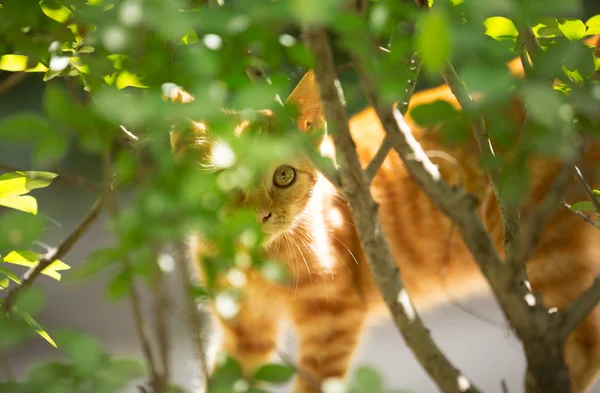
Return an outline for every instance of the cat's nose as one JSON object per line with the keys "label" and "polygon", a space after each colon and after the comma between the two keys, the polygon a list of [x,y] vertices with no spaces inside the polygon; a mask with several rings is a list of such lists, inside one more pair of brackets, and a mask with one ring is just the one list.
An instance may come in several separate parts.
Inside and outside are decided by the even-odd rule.
{"label": "cat's nose", "polygon": [[261,209],[259,213],[259,218],[263,224],[265,223],[271,218],[272,214],[272,213],[264,209]]}

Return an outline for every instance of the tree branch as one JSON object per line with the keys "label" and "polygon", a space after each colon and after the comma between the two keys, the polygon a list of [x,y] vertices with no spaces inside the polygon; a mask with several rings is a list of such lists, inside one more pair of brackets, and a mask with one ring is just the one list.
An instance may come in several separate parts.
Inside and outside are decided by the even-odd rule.
{"label": "tree branch", "polygon": [[[507,201],[498,184],[500,172],[500,170],[495,159],[493,165],[487,164],[486,169],[495,195],[501,210],[503,226],[505,257],[512,269],[513,274],[522,282],[526,277],[526,272],[523,265],[516,260],[514,256],[519,248],[519,244],[521,236],[520,219],[518,205],[514,203]],[[465,110],[470,110],[473,104],[472,99],[466,87],[460,79],[452,65],[448,62],[446,67],[442,72],[442,76],[456,98],[461,107]],[[480,150],[485,158],[492,157],[496,159],[485,123],[482,117],[478,117],[472,124],[474,134]]]}
{"label": "tree branch", "polygon": [[[569,388],[570,382],[562,354],[564,342],[560,335],[550,330],[551,318],[540,301],[530,306],[525,299],[532,294],[516,279],[514,273],[502,263],[480,218],[477,213],[473,199],[463,193],[461,189],[449,186],[441,177],[437,169],[425,154],[411,132],[399,111],[384,103],[380,102],[372,82],[357,63],[356,68],[368,100],[375,109],[386,132],[409,172],[424,191],[438,207],[445,214],[457,225],[464,241],[491,287],[495,296],[524,346],[528,363],[526,386],[527,392],[562,392]],[[358,229],[363,224],[356,223]]]}
{"label": "tree branch", "polygon": [[169,301],[166,290],[166,286],[163,273],[158,263],[158,251],[153,253],[154,258],[153,262],[152,283],[152,294],[155,320],[156,334],[162,370],[162,374],[165,382],[168,383],[171,374],[169,357],[170,349],[170,344],[168,330],[168,325],[167,310],[169,305]]}
{"label": "tree branch", "polygon": [[593,220],[587,215],[579,211],[575,211],[571,210],[571,205],[566,202],[564,200],[560,202],[565,207],[588,223],[595,227],[595,228],[600,230],[600,226],[599,228],[594,220]]}
{"label": "tree branch", "polygon": [[29,74],[25,72],[17,72],[13,73],[5,79],[0,83],[0,96],[6,93],[13,88],[20,84]]}
{"label": "tree branch", "polygon": [[587,182],[584,178],[580,170],[577,166],[574,166],[575,172],[575,176],[576,178],[582,186],[586,194],[586,195],[590,201],[594,206],[596,210],[596,211],[600,213],[600,202]]}
{"label": "tree branch", "polygon": [[[518,30],[519,39],[521,39],[531,59],[534,59],[537,55],[543,51],[543,50],[532,29],[529,25],[524,25]],[[525,64],[522,65],[525,67]]]}
{"label": "tree branch", "polygon": [[186,268],[187,264],[184,257],[185,251],[181,243],[176,243],[176,267],[181,283],[184,299],[186,302],[188,325],[203,374],[206,390],[208,386],[210,376],[208,364],[208,359],[206,349],[201,334],[202,330],[202,326],[197,305],[195,300],[192,296],[192,285],[190,281],[190,276],[189,272]]}
{"label": "tree branch", "polygon": [[32,285],[35,280],[39,277],[42,272],[54,262],[66,255],[97,218],[104,207],[104,199],[99,199],[81,222],[75,228],[69,235],[58,247],[51,250],[42,257],[36,266],[29,269],[23,276],[21,280],[21,284],[9,291],[3,302],[2,307],[3,311],[7,312],[11,310],[20,292]]}
{"label": "tree branch", "polygon": [[[166,390],[167,386],[163,381],[163,377],[157,370],[153,352],[148,337],[147,329],[141,307],[140,297],[135,284],[132,265],[129,254],[125,253],[122,261],[125,272],[130,275],[131,279],[130,304],[131,304],[134,323],[136,331],[144,357],[150,369],[151,377],[151,382],[154,393],[162,393]],[[115,191],[113,187],[114,183],[114,175],[110,152],[105,152],[102,156],[102,164],[105,181],[105,189],[107,209],[110,213],[113,219],[118,218],[119,210]]]}
{"label": "tree branch", "polygon": [[541,236],[546,226],[552,217],[555,210],[560,204],[570,180],[573,166],[578,161],[579,153],[572,158],[564,161],[560,168],[552,185],[542,201],[537,208],[531,215],[528,220],[522,235],[521,244],[514,258],[515,264],[524,264],[531,256],[534,252],[539,242]]}
{"label": "tree branch", "polygon": [[[416,52],[409,60],[409,69],[414,72],[408,82],[408,88],[405,95],[399,100],[400,111],[404,115],[408,111],[410,100],[411,99],[415,89],[421,68],[421,63],[418,59]],[[392,147],[392,146],[387,135],[386,135],[375,155],[365,169],[365,172],[370,182],[372,182]]]}
{"label": "tree branch", "polygon": [[393,320],[411,350],[442,391],[448,393],[477,392],[476,388],[471,385],[466,388],[456,383],[464,376],[453,366],[436,345],[412,304],[404,286],[383,232],[371,194],[369,181],[360,164],[349,129],[346,115],[335,85],[336,76],[330,47],[324,28],[312,26],[304,29],[307,45],[318,61],[315,68],[315,74],[318,84],[326,118],[330,126],[336,147],[343,158],[340,170],[342,181],[342,193],[350,204],[353,218],[370,267],[376,283],[391,313]]}
{"label": "tree branch", "polygon": [[388,154],[392,147],[388,137],[385,136],[375,155],[369,163],[365,169],[365,173],[369,181],[372,182],[378,171]]}
{"label": "tree branch", "polygon": [[562,318],[562,327],[561,332],[565,338],[582,322],[598,303],[600,299],[600,276],[594,280],[592,285],[578,298],[568,306],[559,314]]}

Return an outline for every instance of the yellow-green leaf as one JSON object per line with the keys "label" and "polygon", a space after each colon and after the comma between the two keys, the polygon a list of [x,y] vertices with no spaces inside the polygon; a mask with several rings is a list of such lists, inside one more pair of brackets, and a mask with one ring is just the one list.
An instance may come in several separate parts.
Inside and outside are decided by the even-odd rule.
{"label": "yellow-green leaf", "polygon": [[595,15],[586,21],[587,31],[586,30],[586,35],[600,34],[600,15]]}
{"label": "yellow-green leaf", "polygon": [[[38,265],[41,255],[35,252],[26,250],[19,251],[13,251],[4,257],[4,262],[32,268]],[[56,260],[43,270],[41,273],[58,281],[60,281],[62,276],[58,272],[70,269],[70,266],[59,260]]]}
{"label": "yellow-green leaf", "polygon": [[519,34],[514,24],[510,19],[504,17],[496,16],[487,18],[484,22],[484,26],[487,28],[485,34],[489,36],[494,38],[503,37],[515,37]]}
{"label": "yellow-green leaf", "polygon": [[[54,20],[58,22],[63,23],[67,22],[73,15],[71,11],[66,7],[57,2],[51,2],[44,0],[40,0],[40,6],[43,12],[49,17]],[[49,4],[52,3],[52,5]]]}
{"label": "yellow-green leaf", "polygon": [[182,40],[185,45],[193,44],[194,43],[198,42],[199,39],[196,32],[193,30],[191,30],[191,31],[184,36],[183,36]]}
{"label": "yellow-green leaf", "polygon": [[38,63],[35,67],[31,68],[27,68],[28,57],[24,55],[8,54],[0,57],[0,68],[1,70],[17,72],[17,71],[36,72],[43,72],[47,71],[47,67],[40,63]]}
{"label": "yellow-green leaf", "polygon": [[129,86],[133,87],[142,88],[147,88],[147,86],[141,83],[137,75],[126,70],[120,72],[116,79],[116,85],[117,89],[122,89]]}
{"label": "yellow-green leaf", "polygon": [[58,175],[50,172],[40,171],[16,171],[14,172],[10,172],[0,175],[0,198],[12,196],[16,196],[25,194],[34,189],[48,187]]}
{"label": "yellow-green leaf", "polygon": [[6,269],[0,267],[0,274],[5,275],[7,279],[9,279],[17,284],[21,285],[21,280],[12,272],[10,270]]}
{"label": "yellow-green leaf", "polygon": [[0,180],[0,198],[4,198],[9,197],[22,195],[28,193],[29,191],[26,186],[26,177],[18,177]]}
{"label": "yellow-green leaf", "polygon": [[37,201],[34,197],[26,195],[24,196],[16,196],[0,197],[0,205],[17,210],[23,211],[37,216],[38,206]]}
{"label": "yellow-green leaf", "polygon": [[27,69],[27,60],[28,60],[27,56],[11,54],[7,54],[0,57],[0,69],[7,71],[23,71]]}
{"label": "yellow-green leaf", "polygon": [[564,35],[570,40],[577,41],[584,37],[587,29],[585,24],[580,20],[563,20],[558,23],[559,28]]}
{"label": "yellow-green leaf", "polygon": [[89,65],[83,63],[79,57],[75,56],[76,57],[71,57],[69,61],[71,65],[75,68],[81,73],[85,74],[89,74],[90,70]]}
{"label": "yellow-green leaf", "polygon": [[43,328],[34,320],[32,316],[27,313],[16,310],[23,318],[36,332],[39,335],[43,338],[54,347],[57,348],[57,344],[55,342]]}

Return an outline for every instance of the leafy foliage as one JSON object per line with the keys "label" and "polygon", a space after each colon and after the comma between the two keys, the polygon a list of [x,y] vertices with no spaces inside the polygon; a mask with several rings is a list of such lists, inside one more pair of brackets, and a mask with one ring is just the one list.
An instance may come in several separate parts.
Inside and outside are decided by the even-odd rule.
{"label": "leafy foliage", "polygon": [[[580,39],[600,33],[600,15],[578,20],[582,4],[575,0],[553,0],[493,3],[474,0],[434,1],[430,13],[418,9],[411,1],[383,0],[370,2],[364,18],[346,10],[342,0],[283,0],[267,2],[256,0],[194,1],[172,0],[4,0],[0,6],[0,69],[7,73],[24,71],[46,82],[41,112],[22,111],[0,118],[0,140],[8,144],[26,146],[33,151],[31,166],[44,167],[67,161],[74,149],[104,163],[103,187],[134,192],[134,203],[113,214],[110,228],[116,239],[109,247],[93,251],[85,262],[73,269],[58,259],[40,273],[55,279],[73,282],[92,279],[104,271],[112,275],[105,294],[111,302],[134,296],[135,284],[155,285],[157,270],[166,275],[174,269],[161,262],[156,250],[195,231],[218,251],[201,260],[207,277],[202,287],[192,287],[190,295],[197,299],[221,300],[234,315],[244,287],[237,278],[252,266],[274,283],[288,283],[290,273],[275,261],[265,260],[259,246],[263,236],[251,211],[225,214],[237,189],[256,183],[266,167],[312,145],[310,136],[296,132],[295,108],[279,104],[275,97],[285,98],[303,71],[316,62],[302,44],[298,26],[311,22],[328,23],[340,66],[347,61],[347,50],[367,60],[367,72],[385,77],[377,86],[385,102],[405,101],[418,67],[406,61],[416,52],[430,79],[452,62],[477,102],[460,113],[446,100],[411,106],[411,117],[422,128],[445,122],[446,140],[460,144],[470,137],[469,120],[484,115],[493,144],[506,148],[518,136],[506,116],[514,97],[527,105],[528,131],[518,158],[500,153],[482,160],[499,163],[501,184],[509,198],[518,201],[529,183],[528,175],[522,169],[522,158],[534,154],[563,157],[573,153],[575,134],[597,136],[598,81],[593,77],[600,68],[600,60]],[[0,313],[0,348],[12,348],[35,331],[66,354],[67,363],[48,363],[32,369],[24,381],[1,384],[0,392],[114,392],[143,370],[129,361],[111,359],[93,339],[72,331],[55,332],[51,338],[33,318],[43,305],[43,294],[29,288],[8,313]],[[50,186],[57,174],[41,171],[14,171],[0,175],[0,257],[0,290],[4,293],[22,283],[12,265],[34,269],[45,254],[33,250],[35,240],[42,238],[45,220],[31,191]],[[167,131],[174,124],[186,124],[187,119],[206,122],[227,149],[228,159],[215,171],[199,171],[195,156],[173,160]],[[290,366],[275,364],[264,365],[246,382],[239,366],[233,359],[225,359],[211,378],[211,392],[261,391],[258,382],[285,383],[295,375]],[[525,79],[515,78],[505,64],[523,52],[518,30],[529,22],[543,50],[533,59],[535,71]],[[241,117],[257,129],[265,123],[256,110],[270,108],[279,122],[276,134],[234,137],[230,130]],[[359,368],[352,379],[351,392],[385,392],[383,380],[373,369]],[[340,74],[350,112],[360,109],[364,102],[353,71]],[[162,99],[161,90],[165,83],[179,84],[196,97],[195,102],[180,106]],[[579,201],[570,208],[581,213],[598,213],[591,201]],[[248,78],[249,69],[268,76],[268,82]],[[362,38],[369,37],[382,49],[374,53]],[[331,160],[320,158],[321,165],[332,167]],[[221,112],[228,107],[234,115]]]}

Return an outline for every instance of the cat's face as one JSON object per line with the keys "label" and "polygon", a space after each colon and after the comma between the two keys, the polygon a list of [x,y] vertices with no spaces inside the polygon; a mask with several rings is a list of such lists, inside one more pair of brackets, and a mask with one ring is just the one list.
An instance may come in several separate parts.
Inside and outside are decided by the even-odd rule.
{"label": "cat's face", "polygon": [[[279,236],[293,228],[302,216],[310,200],[319,177],[319,172],[313,167],[308,159],[300,153],[284,161],[277,162],[270,166],[253,186],[235,192],[228,210],[239,209],[248,209],[254,212],[257,222],[261,225],[265,238],[264,246],[268,245]],[[309,73],[302,80],[287,100],[297,104],[300,113],[297,123],[300,131],[307,132],[320,126],[323,120],[320,102],[313,75]],[[193,123],[193,132],[200,136],[195,139],[196,143],[204,144],[198,154],[209,159],[219,149],[214,149],[215,143],[205,136],[208,128],[204,123]],[[269,133],[268,128],[275,123],[271,111],[261,111],[263,127],[260,132]],[[183,91],[177,91],[169,97],[175,101],[188,102],[195,100],[192,96]],[[186,144],[179,142],[180,135],[176,132],[171,132],[171,145],[176,152]],[[244,134],[249,125],[243,122],[235,128],[234,135]]]}
{"label": "cat's face", "polygon": [[249,209],[255,212],[257,221],[261,226],[265,236],[265,244],[269,244],[274,239],[293,228],[304,212],[309,202],[318,179],[318,173],[307,159],[300,157],[277,163],[269,168],[255,186],[244,191],[240,191],[234,199],[234,208],[242,208]]}

